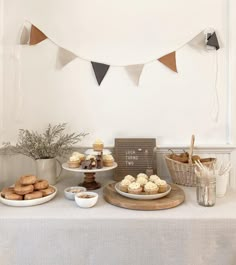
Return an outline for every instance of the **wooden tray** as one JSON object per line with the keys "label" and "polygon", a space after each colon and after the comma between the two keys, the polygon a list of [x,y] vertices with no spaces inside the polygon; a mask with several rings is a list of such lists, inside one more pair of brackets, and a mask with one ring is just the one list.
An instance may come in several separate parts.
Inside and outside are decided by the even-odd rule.
{"label": "wooden tray", "polygon": [[116,206],[129,209],[136,210],[158,210],[167,209],[175,207],[179,205],[184,201],[185,197],[184,192],[181,188],[174,184],[170,184],[170,185],[172,189],[170,193],[166,196],[162,198],[158,199],[150,200],[137,200],[128,198],[121,195],[117,193],[115,189],[115,184],[117,183],[113,183],[106,186],[105,186],[103,191],[104,199],[109,203]]}

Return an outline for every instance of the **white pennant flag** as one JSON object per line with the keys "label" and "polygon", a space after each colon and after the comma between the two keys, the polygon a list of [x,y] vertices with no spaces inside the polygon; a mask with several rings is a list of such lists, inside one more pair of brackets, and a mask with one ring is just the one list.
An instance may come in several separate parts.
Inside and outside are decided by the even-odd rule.
{"label": "white pennant flag", "polygon": [[73,53],[63,48],[59,47],[58,49],[57,62],[57,68],[62,68],[66,65],[68,64],[76,58],[78,58],[76,57],[78,56]]}
{"label": "white pennant flag", "polygon": [[125,67],[129,75],[134,83],[134,84],[138,86],[144,66],[144,64],[138,64],[136,65],[129,65]]}
{"label": "white pennant flag", "polygon": [[30,38],[31,24],[26,22],[25,22],[22,27],[19,34],[18,43],[22,45],[28,45],[29,43]]}

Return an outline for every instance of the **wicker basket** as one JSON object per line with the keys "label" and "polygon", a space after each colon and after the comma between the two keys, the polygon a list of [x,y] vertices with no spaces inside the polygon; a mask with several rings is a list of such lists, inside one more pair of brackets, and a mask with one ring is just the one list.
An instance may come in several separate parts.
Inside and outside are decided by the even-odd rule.
{"label": "wicker basket", "polygon": [[[170,158],[170,155],[165,156],[165,159],[169,172],[174,183],[187,186],[196,186],[196,176],[195,171],[196,165],[192,163],[192,157],[194,145],[195,137],[196,136],[192,135],[189,153],[189,163],[184,163],[174,160]],[[202,164],[209,167],[213,167],[213,165],[216,160],[215,158],[211,158],[207,159],[207,162],[202,162]]]}
{"label": "wicker basket", "polygon": [[[195,168],[198,167],[194,164],[184,163],[171,159],[169,154],[168,156],[165,156],[165,159],[169,172],[174,183],[186,186],[196,186],[196,179]],[[213,167],[213,163],[214,163],[216,159],[215,158],[211,158],[209,160],[211,161],[207,162],[202,162],[202,164],[206,166]]]}

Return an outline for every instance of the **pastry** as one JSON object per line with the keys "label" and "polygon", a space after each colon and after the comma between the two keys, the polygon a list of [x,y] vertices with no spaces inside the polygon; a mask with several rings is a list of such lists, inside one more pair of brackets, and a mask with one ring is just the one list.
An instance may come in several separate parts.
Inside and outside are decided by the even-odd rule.
{"label": "pastry", "polygon": [[5,199],[12,200],[23,200],[23,195],[21,195],[14,193],[9,194],[9,193],[5,195]]}
{"label": "pastry", "polygon": [[34,184],[36,182],[37,178],[36,176],[32,175],[24,175],[26,176],[21,176],[19,180],[19,183],[22,185],[27,185]]}
{"label": "pastry", "polygon": [[4,188],[3,188],[1,192],[1,196],[5,198],[6,194],[10,194],[15,193],[14,190],[14,188],[12,187],[6,187]]}
{"label": "pastry", "polygon": [[15,185],[14,189],[15,193],[19,195],[23,195],[33,192],[34,188],[34,186],[32,185],[22,185],[16,184],[18,185]]}
{"label": "pastry", "polygon": [[146,183],[144,187],[144,189],[145,193],[149,195],[153,194],[157,194],[159,189],[159,187],[154,183],[150,181]]}
{"label": "pastry", "polygon": [[78,168],[80,165],[80,159],[78,155],[74,155],[72,154],[71,158],[70,156],[68,163],[67,161],[68,167],[73,168]]}
{"label": "pastry", "polygon": [[128,189],[128,193],[135,194],[141,194],[142,190],[142,188],[139,183],[133,182],[130,184],[129,183]]}
{"label": "pastry", "polygon": [[81,153],[77,152],[73,152],[72,155],[72,156],[77,157],[81,160],[79,161],[84,161],[85,159],[85,155]]}
{"label": "pastry", "polygon": [[137,176],[137,179],[139,177],[143,177],[147,179],[148,179],[148,176],[147,175],[143,173],[139,173]]}
{"label": "pastry", "polygon": [[24,195],[24,200],[29,200],[41,198],[43,197],[43,195],[41,191],[34,191],[34,192]]}
{"label": "pastry", "polygon": [[123,178],[129,180],[130,182],[134,182],[135,180],[135,178],[134,177],[130,175],[127,175]]}
{"label": "pastry", "polygon": [[43,197],[47,196],[55,192],[55,189],[52,187],[50,186],[47,188],[39,191],[42,193]]}
{"label": "pastry", "polygon": [[167,182],[164,180],[163,180],[159,179],[161,180],[156,180],[155,183],[159,188],[158,192],[160,193],[165,192],[167,191],[168,187]]}
{"label": "pastry", "polygon": [[43,180],[38,180],[34,185],[34,189],[37,190],[42,190],[48,188],[49,184],[47,180],[45,180],[41,179]]}
{"label": "pastry", "polygon": [[104,147],[104,146],[103,142],[99,139],[96,139],[94,143],[93,144],[93,150],[96,151],[102,151]]}
{"label": "pastry", "polygon": [[160,178],[156,175],[152,175],[149,177],[149,181],[154,182],[154,184],[156,180],[160,180]]}
{"label": "pastry", "polygon": [[120,190],[127,193],[128,191],[128,187],[131,183],[131,181],[127,179],[123,179],[120,183],[119,186]]}
{"label": "pastry", "polygon": [[144,186],[148,181],[145,177],[141,176],[142,177],[138,177],[136,180],[137,184],[138,182],[144,191]]}
{"label": "pastry", "polygon": [[113,156],[111,155],[104,155],[103,158],[103,164],[105,167],[109,167],[113,166],[114,160]]}

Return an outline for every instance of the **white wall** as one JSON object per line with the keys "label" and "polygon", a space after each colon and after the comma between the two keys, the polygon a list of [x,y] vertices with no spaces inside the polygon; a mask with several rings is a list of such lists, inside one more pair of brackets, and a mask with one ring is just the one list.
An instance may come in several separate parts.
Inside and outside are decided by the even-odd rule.
{"label": "white wall", "polygon": [[[2,122],[0,141],[9,140],[15,142],[19,127],[39,130],[49,123],[67,122],[70,130],[85,131],[91,133],[81,145],[89,147],[95,138],[102,138],[107,146],[113,146],[115,137],[155,137],[159,146],[188,146],[192,132],[196,134],[196,145],[207,146],[234,145],[236,140],[236,129],[235,122],[236,104],[234,104],[236,59],[234,46],[236,48],[235,17],[236,4],[231,0],[184,0],[148,1],[123,0],[117,1],[113,0],[91,1],[73,0],[69,2],[64,0],[39,1],[25,0],[0,0],[2,8],[4,3],[4,22],[0,21],[0,29],[4,27],[3,43],[4,81],[0,89],[2,102],[0,109],[0,122]],[[216,53],[198,49],[184,44],[199,32],[208,27],[216,28],[222,48]],[[25,20],[29,20],[45,32],[53,41],[47,40],[33,47],[17,45],[20,30]],[[1,172],[4,168],[4,177],[15,176],[33,168],[33,163],[16,158],[4,158],[1,162]],[[56,43],[76,53],[79,57],[61,70],[56,68],[58,47]],[[96,82],[89,60],[113,64],[99,88]],[[122,65],[146,62],[139,87],[135,86]],[[177,64],[179,73],[175,74],[154,59],[177,49]],[[217,92],[219,100],[219,116],[217,121],[213,121],[212,114],[215,91],[216,57],[218,61]],[[14,171],[8,164],[17,165]]]}
{"label": "white wall", "polygon": [[[4,28],[5,62],[5,80],[4,91],[7,104],[4,105],[4,125],[5,133],[1,135],[1,139],[15,141],[18,128],[40,129],[50,122],[68,122],[71,130],[82,130],[90,133],[83,145],[90,145],[95,138],[102,138],[107,145],[113,145],[115,137],[155,137],[160,145],[171,144],[188,144],[191,133],[196,133],[197,144],[225,144],[230,141],[228,131],[228,95],[226,66],[227,62],[227,1],[222,0],[196,1],[168,1],[162,2],[150,1],[148,5],[143,1],[84,1],[48,1],[10,0],[5,2],[5,24]],[[19,31],[26,18],[38,26],[56,43],[74,52],[80,57],[61,70],[55,69],[58,46],[48,40],[34,47],[22,47],[16,46]],[[145,63],[139,88],[134,84],[127,74],[124,67],[112,66],[100,87],[97,84],[89,60],[118,65]],[[186,45],[179,49],[184,43],[209,26],[216,28],[222,47],[215,57],[215,52],[209,52]],[[173,73],[155,59],[171,51],[177,49],[178,74]],[[215,94],[216,88],[219,100],[219,117],[216,123],[213,119],[212,114]],[[218,81],[215,89],[215,60],[218,59]]]}

